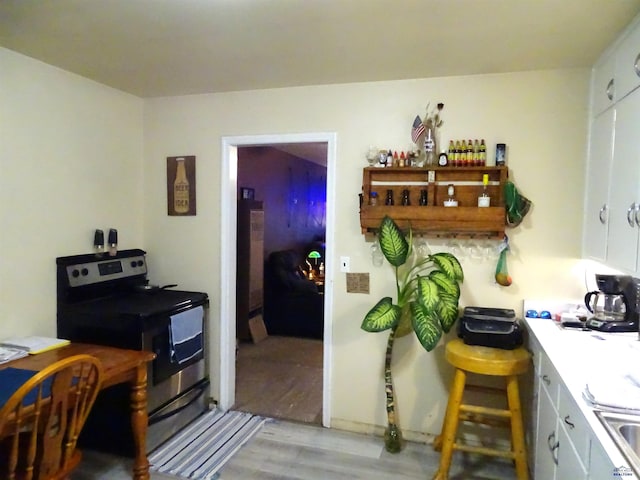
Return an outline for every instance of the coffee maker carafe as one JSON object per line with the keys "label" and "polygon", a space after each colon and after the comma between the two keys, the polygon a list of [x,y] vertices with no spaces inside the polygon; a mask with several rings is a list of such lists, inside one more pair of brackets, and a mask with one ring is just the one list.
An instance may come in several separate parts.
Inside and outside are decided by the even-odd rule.
{"label": "coffee maker carafe", "polygon": [[638,331],[638,280],[626,275],[612,275],[596,274],[596,282],[599,290],[586,293],[584,301],[587,308],[594,315],[586,320],[586,327],[595,330],[609,332],[629,332]]}

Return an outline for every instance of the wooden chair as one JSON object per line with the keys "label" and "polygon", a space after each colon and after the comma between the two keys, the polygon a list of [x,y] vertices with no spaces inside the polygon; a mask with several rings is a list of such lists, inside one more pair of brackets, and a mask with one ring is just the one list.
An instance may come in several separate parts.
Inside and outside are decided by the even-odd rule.
{"label": "wooden chair", "polygon": [[76,447],[78,437],[99,391],[103,373],[102,366],[96,358],[88,355],[76,355],[59,361],[34,374],[12,395],[0,410],[0,478],[11,480],[65,480],[77,466],[81,458],[81,453]]}

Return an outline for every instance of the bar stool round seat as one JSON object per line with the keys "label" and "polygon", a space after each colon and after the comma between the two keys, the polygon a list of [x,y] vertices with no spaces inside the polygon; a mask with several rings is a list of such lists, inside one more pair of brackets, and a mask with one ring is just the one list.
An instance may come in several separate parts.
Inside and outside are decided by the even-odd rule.
{"label": "bar stool round seat", "polygon": [[[528,480],[528,474],[524,431],[518,383],[518,376],[527,372],[531,363],[531,357],[528,351],[521,347],[509,350],[465,344],[461,339],[455,339],[446,344],[445,359],[456,368],[441,433],[434,441],[434,448],[441,451],[439,469],[434,476],[434,480],[447,480],[453,451],[457,450],[486,455],[510,458],[514,460],[518,480]],[[467,372],[482,375],[505,377],[508,408],[502,409],[462,403],[465,386],[470,389],[476,387],[466,384]],[[503,424],[511,428],[511,450],[506,450],[466,445],[456,442],[459,420],[495,426]]]}

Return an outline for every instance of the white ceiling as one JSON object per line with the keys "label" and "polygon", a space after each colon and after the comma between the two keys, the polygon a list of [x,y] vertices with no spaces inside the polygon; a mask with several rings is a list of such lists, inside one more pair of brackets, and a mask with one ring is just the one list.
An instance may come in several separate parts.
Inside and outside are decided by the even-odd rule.
{"label": "white ceiling", "polygon": [[640,10],[640,0],[52,0],[0,0],[0,45],[140,97],[167,96],[308,85],[373,81],[589,66]]}

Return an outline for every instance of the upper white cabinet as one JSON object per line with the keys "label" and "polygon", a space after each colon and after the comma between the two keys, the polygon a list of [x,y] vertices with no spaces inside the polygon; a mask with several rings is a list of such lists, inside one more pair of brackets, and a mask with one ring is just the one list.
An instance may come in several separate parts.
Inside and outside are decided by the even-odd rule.
{"label": "upper white cabinet", "polygon": [[583,252],[584,256],[602,262],[606,261],[607,248],[608,219],[610,214],[609,197],[609,190],[613,152],[613,148],[615,117],[615,109],[610,107],[591,121],[591,138],[589,156],[587,168],[586,193],[584,216],[584,239]]}
{"label": "upper white cabinet", "polygon": [[638,132],[640,125],[640,90],[636,90],[616,104],[616,114],[613,162],[611,171],[609,203],[610,207],[609,216],[609,226],[607,240],[607,259],[606,263],[615,268],[631,273],[635,273],[637,269],[638,247],[638,233],[640,229],[638,208],[640,204],[640,136]]}
{"label": "upper white cabinet", "polygon": [[640,85],[640,28],[636,27],[622,41],[616,50],[615,73],[615,79],[616,99],[619,100]]}
{"label": "upper white cabinet", "polygon": [[616,83],[615,76],[616,56],[611,53],[597,62],[592,71],[592,89],[591,93],[592,113],[594,116],[599,114],[614,103],[616,98]]}
{"label": "upper white cabinet", "polygon": [[638,132],[640,125],[640,78],[640,16],[631,26],[606,52],[593,67],[591,86],[591,114],[584,211],[583,246],[583,256],[600,261],[614,268],[633,274],[640,273],[639,253],[640,221],[640,142]]}

